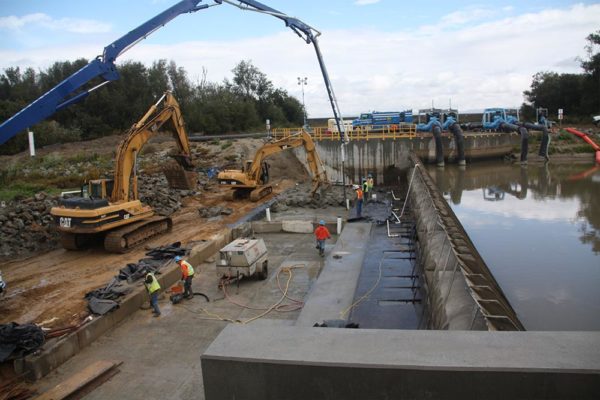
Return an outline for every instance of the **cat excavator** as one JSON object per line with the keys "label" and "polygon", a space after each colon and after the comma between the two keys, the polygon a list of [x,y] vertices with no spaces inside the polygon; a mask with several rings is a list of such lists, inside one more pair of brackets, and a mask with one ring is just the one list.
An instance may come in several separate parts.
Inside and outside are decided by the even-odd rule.
{"label": "cat excavator", "polygon": [[253,159],[247,162],[243,170],[230,169],[219,172],[217,178],[220,185],[233,189],[227,194],[226,199],[231,200],[240,199],[249,197],[251,201],[256,201],[271,193],[273,189],[269,183],[269,166],[265,159],[269,156],[293,148],[303,147],[306,153],[307,163],[312,175],[312,188],[311,193],[313,197],[319,195],[319,190],[330,183],[316,149],[314,142],[308,133],[303,130],[300,133],[265,144],[257,151]]}
{"label": "cat excavator", "polygon": [[[77,197],[60,199],[58,206],[51,209],[51,213],[61,234],[61,242],[64,248],[76,250],[85,247],[94,235],[104,234],[104,248],[110,252],[122,253],[152,237],[171,230],[172,222],[169,217],[157,216],[151,206],[142,203],[138,197],[137,156],[146,142],[160,131],[164,124],[171,122],[173,127],[172,134],[178,146],[180,154],[173,156],[184,180],[191,186],[196,182],[191,156],[189,143],[179,105],[171,93],[167,91],[147,112],[141,119],[130,128],[125,138],[117,147],[114,174],[114,178],[90,180]],[[173,175],[174,167],[170,166],[168,170]]]}

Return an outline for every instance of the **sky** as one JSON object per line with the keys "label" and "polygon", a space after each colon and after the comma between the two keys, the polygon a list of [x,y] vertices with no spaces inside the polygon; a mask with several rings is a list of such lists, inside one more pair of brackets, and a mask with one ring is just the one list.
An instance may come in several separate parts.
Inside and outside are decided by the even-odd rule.
{"label": "sky", "polygon": [[[391,111],[451,106],[465,112],[491,107],[518,107],[524,100],[523,91],[529,89],[534,74],[541,71],[564,73],[581,73],[579,58],[586,58],[585,36],[600,29],[600,1],[536,0],[473,1],[469,0],[440,1],[358,0],[263,0],[264,4],[297,18],[321,32],[318,41],[342,114],[349,117],[368,111]],[[272,16],[244,11],[225,3],[198,12],[179,16],[119,57],[118,62],[133,60],[150,65],[157,59],[172,60],[184,68],[193,82],[201,79],[204,70],[209,81],[217,82],[232,78],[231,70],[240,60],[249,60],[269,77],[275,86],[283,88],[291,95],[302,100],[302,87],[297,84],[298,77],[306,77],[305,102],[309,117],[330,117],[332,112],[314,48],[299,38],[280,20]],[[54,62],[82,58],[92,59],[101,53],[104,47],[174,4],[177,0],[114,0],[92,1],[70,0],[0,0],[0,70],[14,66],[44,69]],[[204,0],[199,4],[214,4],[212,0]]]}

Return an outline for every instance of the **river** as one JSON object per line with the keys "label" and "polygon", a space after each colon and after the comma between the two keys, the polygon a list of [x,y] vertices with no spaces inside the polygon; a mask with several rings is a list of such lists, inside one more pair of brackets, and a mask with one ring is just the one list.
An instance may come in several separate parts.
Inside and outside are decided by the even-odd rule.
{"label": "river", "polygon": [[570,330],[600,330],[600,168],[590,164],[532,164],[528,166],[499,162],[471,163],[465,168],[450,165],[443,168],[430,167],[429,171],[487,264],[527,330],[565,331]]}

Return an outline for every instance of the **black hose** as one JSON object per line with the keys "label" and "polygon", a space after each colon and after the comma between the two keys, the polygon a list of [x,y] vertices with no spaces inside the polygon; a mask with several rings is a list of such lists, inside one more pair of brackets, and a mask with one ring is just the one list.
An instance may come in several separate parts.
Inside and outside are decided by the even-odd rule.
{"label": "black hose", "polygon": [[449,127],[449,131],[454,135],[456,143],[458,155],[457,157],[458,161],[461,161],[465,160],[464,143],[464,138],[462,130],[459,124],[458,123],[454,123]]}

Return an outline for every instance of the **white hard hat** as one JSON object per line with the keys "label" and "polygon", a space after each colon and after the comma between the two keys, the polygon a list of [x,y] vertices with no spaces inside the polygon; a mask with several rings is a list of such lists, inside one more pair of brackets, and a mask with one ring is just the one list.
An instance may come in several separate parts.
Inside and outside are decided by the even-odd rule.
{"label": "white hard hat", "polygon": [[354,185],[352,186],[353,190],[355,190],[359,189],[359,186],[358,185]]}

